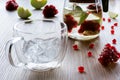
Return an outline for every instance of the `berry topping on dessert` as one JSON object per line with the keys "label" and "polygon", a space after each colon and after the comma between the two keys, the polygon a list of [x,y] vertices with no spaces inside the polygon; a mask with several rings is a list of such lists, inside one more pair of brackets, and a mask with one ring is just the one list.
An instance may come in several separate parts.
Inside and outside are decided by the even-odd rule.
{"label": "berry topping on dessert", "polygon": [[77,27],[77,21],[75,20],[74,19],[72,16],[73,15],[67,14],[64,16],[64,22],[66,23],[68,30],[68,32],[71,32],[73,28]]}
{"label": "berry topping on dessert", "polygon": [[120,53],[117,51],[115,47],[110,45],[111,44],[106,44],[98,59],[98,60],[103,66],[107,66],[116,62],[117,62],[117,61],[120,57]]}
{"label": "berry topping on dessert", "polygon": [[15,0],[10,0],[6,2],[6,10],[11,11],[16,10],[18,7],[18,5]]}
{"label": "berry topping on dessert", "polygon": [[54,5],[46,5],[43,11],[43,13],[44,17],[49,18],[54,17],[58,12],[58,11]]}

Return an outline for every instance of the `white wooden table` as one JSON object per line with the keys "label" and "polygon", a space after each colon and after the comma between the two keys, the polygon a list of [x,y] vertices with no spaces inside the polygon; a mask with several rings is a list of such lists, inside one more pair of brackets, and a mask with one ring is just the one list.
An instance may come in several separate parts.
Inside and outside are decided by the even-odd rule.
{"label": "white wooden table", "polygon": [[[26,70],[19,68],[12,67],[9,63],[6,57],[5,50],[5,45],[8,40],[12,37],[12,29],[15,23],[21,21],[21,19],[17,16],[17,12],[15,11],[12,12],[6,11],[5,6],[6,0],[0,0],[0,80],[120,80],[120,61],[117,62],[116,65],[108,68],[104,68],[97,60],[100,53],[106,43],[111,43],[112,39],[115,38],[117,39],[117,44],[115,45],[119,52],[120,50],[120,14],[119,9],[120,11],[120,5],[119,7],[120,0],[111,0],[111,5],[113,9],[111,10],[115,10],[119,12],[119,18],[118,16],[117,20],[112,20],[112,22],[110,23],[106,22],[108,21],[103,22],[104,27],[105,25],[105,30],[101,31],[99,38],[96,39],[96,40],[89,42],[81,42],[81,48],[79,51],[75,51],[72,49],[72,45],[74,41],[75,40],[69,39],[68,42],[68,50],[67,50],[65,58],[60,68],[51,71],[38,73],[39,72],[34,72]],[[30,19],[43,18],[42,11],[33,9],[30,4],[30,0],[15,0],[18,2],[19,6],[23,6],[26,8],[30,8],[28,9],[32,12],[32,16],[30,18]],[[57,19],[61,20],[62,18],[62,12],[64,1],[65,0],[49,0],[48,3],[49,4],[53,4],[59,9],[59,13],[55,19]],[[119,24],[119,26],[115,28],[115,35],[111,35],[110,32],[110,27],[114,22],[118,22]],[[79,66],[84,66],[85,69],[85,73],[79,73],[77,69],[78,67]],[[89,43],[93,43],[95,44],[95,48],[93,49],[89,49],[88,46]],[[89,50],[93,52],[93,57],[89,57],[88,58],[87,53]],[[107,13],[104,13],[104,16],[107,20],[108,16]]]}

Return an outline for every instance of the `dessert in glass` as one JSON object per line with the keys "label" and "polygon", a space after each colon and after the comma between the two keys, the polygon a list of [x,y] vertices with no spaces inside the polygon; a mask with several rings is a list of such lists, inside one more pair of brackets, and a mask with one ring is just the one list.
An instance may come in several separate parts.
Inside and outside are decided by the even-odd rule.
{"label": "dessert in glass", "polygon": [[90,40],[95,38],[99,36],[101,24],[102,24],[102,14],[101,1],[99,0],[66,0],[64,5],[63,18],[65,23],[66,23],[68,30],[68,35],[69,37],[74,39],[86,41],[84,40]]}

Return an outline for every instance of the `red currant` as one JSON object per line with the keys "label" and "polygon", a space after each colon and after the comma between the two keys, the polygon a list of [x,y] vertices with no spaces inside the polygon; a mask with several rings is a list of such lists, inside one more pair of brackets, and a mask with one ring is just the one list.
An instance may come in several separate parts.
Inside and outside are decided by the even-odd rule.
{"label": "red currant", "polygon": [[103,18],[103,21],[105,21],[105,18]]}
{"label": "red currant", "polygon": [[111,22],[111,20],[112,19],[108,18],[108,22]]}
{"label": "red currant", "polygon": [[114,26],[118,26],[118,25],[117,21],[115,24],[114,22]]}
{"label": "red currant", "polygon": [[113,39],[112,42],[114,44],[116,44],[117,40],[116,42],[116,39]]}
{"label": "red currant", "polygon": [[94,48],[95,45],[92,43],[89,45],[89,48]]}
{"label": "red currant", "polygon": [[79,72],[82,73],[84,72],[84,67],[83,66],[79,66],[78,69]]}
{"label": "red currant", "polygon": [[112,35],[116,32],[112,29],[111,32]]}
{"label": "red currant", "polygon": [[104,30],[104,26],[101,26],[101,30]]}
{"label": "red currant", "polygon": [[111,29],[114,29],[114,26],[111,26]]}
{"label": "red currant", "polygon": [[78,45],[73,45],[73,49],[75,50],[79,50]]}
{"label": "red currant", "polygon": [[88,57],[91,57],[92,56],[92,52],[88,51]]}

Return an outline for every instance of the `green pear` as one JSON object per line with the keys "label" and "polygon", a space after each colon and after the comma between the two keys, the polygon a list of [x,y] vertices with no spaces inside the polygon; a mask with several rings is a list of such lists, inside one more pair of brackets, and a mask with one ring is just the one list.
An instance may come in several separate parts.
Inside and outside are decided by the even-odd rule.
{"label": "green pear", "polygon": [[24,7],[18,7],[17,12],[18,12],[18,16],[22,18],[22,19],[26,19],[32,15],[30,11],[27,9],[22,8]]}
{"label": "green pear", "polygon": [[47,2],[47,0],[31,0],[31,5],[36,9],[41,9],[44,5],[45,7],[45,5]]}

